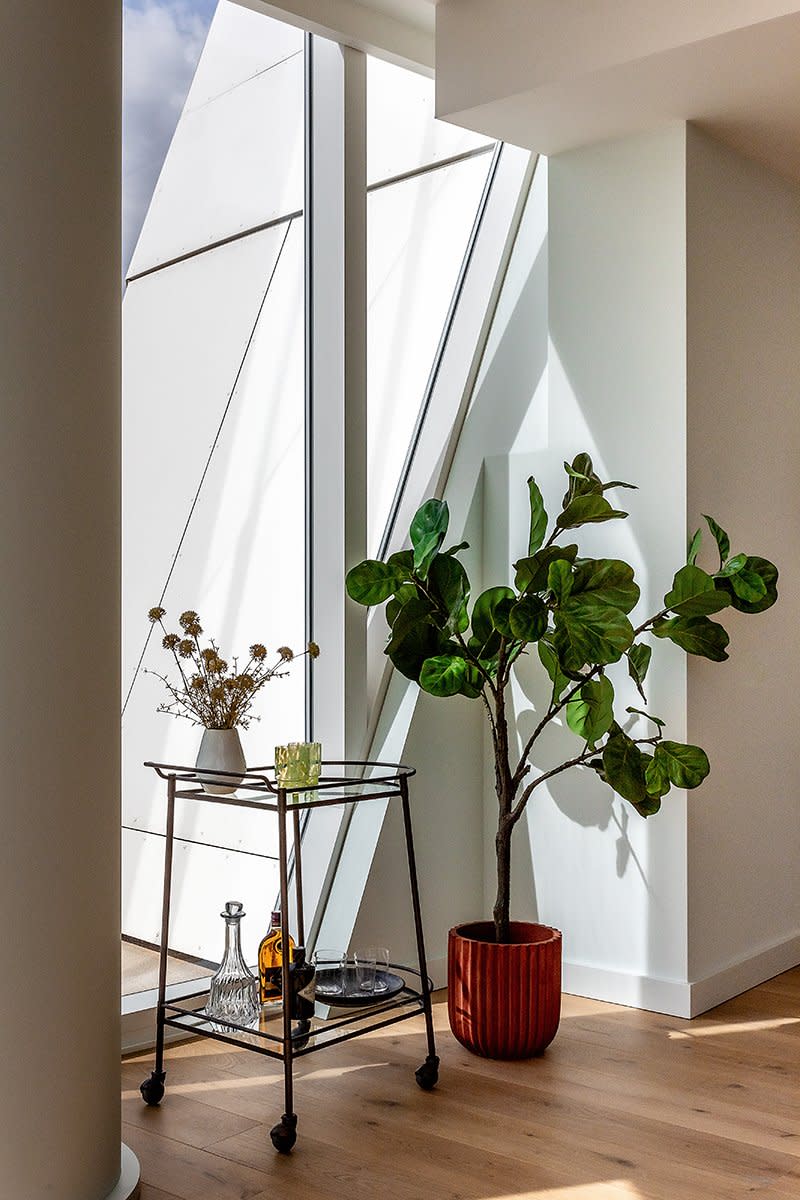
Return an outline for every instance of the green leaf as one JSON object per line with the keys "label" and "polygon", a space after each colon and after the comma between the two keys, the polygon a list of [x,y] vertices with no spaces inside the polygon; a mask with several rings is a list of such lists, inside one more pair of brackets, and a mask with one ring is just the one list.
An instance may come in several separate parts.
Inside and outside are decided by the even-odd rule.
{"label": "green leaf", "polygon": [[492,613],[492,620],[496,631],[505,638],[509,640],[513,640],[514,636],[510,623],[510,612],[517,602],[516,597],[513,593],[509,596],[502,599],[493,606]]}
{"label": "green leaf", "polygon": [[398,571],[404,582],[411,582],[413,579],[413,551],[409,549],[397,552],[389,556],[387,563]]}
{"label": "green leaf", "polygon": [[523,596],[510,610],[508,617],[508,623],[515,639],[527,643],[536,642],[547,631],[549,610],[539,596],[531,594]]}
{"label": "green leaf", "polygon": [[661,806],[661,802],[660,798],[647,794],[641,802],[633,803],[632,806],[637,812],[641,816],[645,818],[649,816],[656,815],[660,810]]}
{"label": "green leaf", "polygon": [[593,747],[609,729],[613,721],[613,712],[614,690],[610,680],[604,675],[597,680],[587,681],[574,698],[566,705],[566,720],[570,729]]}
{"label": "green leaf", "polygon": [[777,585],[779,571],[769,560],[756,556],[747,556],[745,560],[742,570],[759,575],[765,586],[765,594],[759,599],[755,601],[750,601],[739,595],[736,591],[733,584],[733,578],[726,578],[719,581],[721,586],[730,592],[733,607],[739,611],[750,614],[761,612],[769,608],[776,602],[778,594]]}
{"label": "green leaf", "polygon": [[394,596],[389,601],[386,606],[385,613],[387,622],[392,628],[399,613],[406,603],[418,597],[418,593],[415,585],[410,583],[405,583],[399,587]]}
{"label": "green leaf", "polygon": [[601,495],[576,495],[556,520],[556,526],[560,529],[573,529],[588,523],[596,523],[616,519],[625,519],[629,514],[620,510],[614,510],[608,501]]}
{"label": "green leaf", "polygon": [[674,643],[689,653],[718,662],[724,661],[729,657],[725,650],[729,642],[729,636],[723,627],[704,616],[689,617],[679,616],[670,619],[656,622],[653,627],[653,633],[658,637],[671,639]]}
{"label": "green leaf", "polygon": [[471,699],[475,699],[479,697],[483,688],[484,679],[477,667],[467,661],[466,666],[466,672],[459,693]]}
{"label": "green leaf", "polygon": [[707,523],[710,530],[716,541],[719,553],[721,568],[730,552],[730,540],[728,535],[713,518],[703,513],[704,518]]}
{"label": "green leaf", "polygon": [[549,639],[541,638],[538,643],[537,648],[540,659],[553,685],[553,700],[557,701],[569,684],[570,680],[561,670],[558,656]]}
{"label": "green leaf", "polygon": [[[498,605],[506,599],[515,602],[517,598],[512,590],[504,585],[488,589],[479,595],[473,606],[471,623],[473,636],[479,645],[488,644],[493,634],[497,632],[495,613]],[[477,657],[483,657],[482,653]]]}
{"label": "green leaf", "polygon": [[429,498],[417,511],[410,526],[410,537],[414,551],[414,570],[422,579],[426,578],[430,564],[443,542],[449,523],[449,510],[446,502]]}
{"label": "green leaf", "polygon": [[666,607],[682,616],[696,616],[709,615],[720,611],[730,604],[730,598],[726,591],[716,588],[714,579],[699,567],[689,564],[679,569],[674,577],[672,590],[665,595],[664,602]]}
{"label": "green leaf", "polygon": [[572,571],[570,563],[563,559],[558,559],[551,563],[548,569],[548,588],[553,594],[557,603],[562,604],[567,600],[572,590]]}
{"label": "green leaf", "polygon": [[740,600],[752,604],[756,604],[766,596],[766,584],[759,574],[744,567],[740,571],[730,577],[730,581],[733,593]]}
{"label": "green leaf", "polygon": [[638,490],[638,486],[621,480],[613,480],[602,485],[602,492],[616,488],[622,488],[630,490]]}
{"label": "green leaf", "polygon": [[467,663],[462,657],[451,655],[439,655],[427,658],[423,663],[420,671],[419,684],[424,690],[437,697],[447,697],[452,696],[460,692],[467,676]]}
{"label": "green leaf", "polygon": [[655,746],[654,759],[661,770],[665,771],[671,783],[680,788],[692,789],[698,787],[710,772],[710,766],[707,756],[701,748],[670,741],[664,741]]}
{"label": "green leaf", "polygon": [[603,750],[603,767],[607,782],[623,798],[636,805],[644,801],[646,796],[645,772],[646,764],[642,753],[632,740],[621,732],[609,738]]}
{"label": "green leaf", "polygon": [[634,643],[627,652],[628,672],[646,703],[647,698],[643,690],[643,685],[649,666],[652,654],[652,649],[647,643]]}
{"label": "green leaf", "polygon": [[575,564],[572,590],[574,594],[593,592],[604,602],[628,614],[639,600],[640,590],[634,579],[634,569],[622,560],[606,559],[576,559]]}
{"label": "green leaf", "polygon": [[487,640],[483,641],[473,636],[468,637],[467,645],[470,652],[475,658],[479,659],[482,664],[494,678],[498,664],[498,657],[501,646],[501,635],[496,631],[492,631]]}
{"label": "green leaf", "polygon": [[652,715],[644,710],[639,709],[631,706],[627,706],[625,711],[629,713],[641,716],[654,723],[661,729],[665,727],[665,722],[657,716]]}
{"label": "green leaf", "polygon": [[447,644],[447,640],[430,618],[430,607],[426,600],[416,597],[404,605],[394,622],[390,640],[384,651],[401,674],[414,681],[419,681],[420,671],[425,660],[440,653]]}
{"label": "green leaf", "polygon": [[654,756],[644,755],[646,761],[645,780],[647,793],[652,797],[661,797],[669,792],[671,783],[666,765],[661,759],[657,760]]}
{"label": "green leaf", "polygon": [[463,541],[443,551],[444,555],[452,556],[458,553],[462,550],[469,548],[469,542]]}
{"label": "green leaf", "polygon": [[528,482],[530,505],[530,526],[528,554],[533,555],[543,544],[547,527],[548,519],[541,492],[533,477],[529,477]]}
{"label": "green leaf", "polygon": [[702,530],[698,528],[689,541],[687,552],[687,565],[695,565],[702,541]]}
{"label": "green leaf", "polygon": [[516,573],[515,584],[519,592],[542,592],[547,589],[549,567],[552,562],[559,560],[574,562],[578,552],[578,545],[571,544],[563,547],[551,546],[540,550],[532,556],[518,560],[514,565]]}
{"label": "green leaf", "polygon": [[592,592],[572,596],[554,613],[555,631],[553,642],[563,669],[569,671],[579,671],[584,664],[603,665],[618,661],[624,651],[628,649],[633,640],[633,629],[624,612],[605,604]]}
{"label": "green leaf", "polygon": [[402,572],[394,565],[376,560],[366,560],[353,567],[348,573],[345,581],[348,594],[355,602],[367,606],[372,606],[383,602],[393,595],[403,581]]}
{"label": "green leaf", "polygon": [[429,583],[430,589],[446,614],[444,625],[447,631],[461,633],[467,629],[469,622],[467,607],[470,591],[470,583],[463,565],[453,556],[438,554],[434,558],[429,569]]}
{"label": "green leaf", "polygon": [[576,497],[581,495],[602,494],[602,482],[594,472],[591,457],[583,451],[575,457],[571,466],[564,461],[564,468],[569,478],[568,490],[562,501],[562,508],[566,509],[571,501]]}
{"label": "green leaf", "polygon": [[738,554],[733,557],[721,568],[716,577],[729,577],[737,573],[746,565],[747,557],[745,554]]}

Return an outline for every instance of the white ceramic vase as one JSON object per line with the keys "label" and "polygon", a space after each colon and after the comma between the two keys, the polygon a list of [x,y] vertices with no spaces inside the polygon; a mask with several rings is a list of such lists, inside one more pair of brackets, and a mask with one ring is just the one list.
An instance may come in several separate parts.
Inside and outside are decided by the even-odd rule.
{"label": "white ceramic vase", "polygon": [[[222,795],[234,792],[246,769],[246,762],[237,728],[223,730],[205,729],[200,745],[195,765],[200,773],[198,777],[206,792]],[[214,770],[238,773],[237,777],[231,778],[216,776],[209,772]]]}

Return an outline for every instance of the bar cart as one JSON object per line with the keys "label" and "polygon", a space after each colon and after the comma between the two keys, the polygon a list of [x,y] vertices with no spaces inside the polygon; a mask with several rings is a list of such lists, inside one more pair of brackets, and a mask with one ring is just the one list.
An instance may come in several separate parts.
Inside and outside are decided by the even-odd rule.
{"label": "bar cart", "polygon": [[[273,767],[248,768],[243,775],[213,769],[214,780],[236,786],[233,794],[212,794],[204,789],[208,768],[201,775],[196,768],[146,762],[166,784],[167,807],[155,1059],[154,1070],[139,1088],[146,1105],[157,1106],[165,1094],[164,1037],[166,1025],[243,1048],[284,1062],[284,1113],[269,1133],[276,1151],[289,1154],[297,1138],[297,1116],[294,1110],[293,1060],[424,1013],[428,1054],[414,1076],[421,1089],[431,1090],[438,1081],[439,1059],[436,1054],[431,1005],[431,983],[427,970],[410,812],[408,781],[416,770],[399,764],[352,761],[323,762],[321,777],[315,786],[285,787],[278,784]],[[263,1011],[258,1023],[245,1027],[192,1006],[208,994],[208,988],[182,997],[180,1003],[166,1000],[175,808],[176,799],[232,806],[276,814],[278,823],[281,926],[282,944],[289,945],[289,902],[291,873],[296,910],[298,944],[305,944],[301,847],[301,814],[322,807],[397,798],[401,801],[418,960],[417,967],[389,964],[400,973],[395,994],[354,1009],[334,1010],[294,1024],[288,1002]],[[289,955],[284,955],[281,972],[283,997],[289,997]],[[290,865],[287,823],[291,819],[293,860]]]}

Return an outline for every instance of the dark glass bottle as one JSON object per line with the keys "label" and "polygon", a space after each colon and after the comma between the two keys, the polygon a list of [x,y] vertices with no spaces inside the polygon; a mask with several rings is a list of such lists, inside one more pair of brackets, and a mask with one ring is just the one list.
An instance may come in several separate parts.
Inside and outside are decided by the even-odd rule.
{"label": "dark glass bottle", "polygon": [[[258,960],[259,968],[260,999],[262,1004],[280,998],[282,989],[281,985],[282,977],[283,947],[281,931],[281,914],[278,909],[271,913],[271,925],[269,931],[261,941]],[[291,963],[294,949],[294,942],[290,934],[289,939],[289,959]]]}
{"label": "dark glass bottle", "polygon": [[311,1019],[314,1015],[315,971],[314,965],[306,961],[304,946],[295,946],[290,967],[291,1015],[293,1019],[302,1021]]}

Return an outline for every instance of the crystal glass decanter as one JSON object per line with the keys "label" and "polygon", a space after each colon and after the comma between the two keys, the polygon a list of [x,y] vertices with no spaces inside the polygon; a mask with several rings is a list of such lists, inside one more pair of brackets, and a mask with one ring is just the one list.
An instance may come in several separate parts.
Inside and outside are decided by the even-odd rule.
{"label": "crystal glass decanter", "polygon": [[250,971],[242,956],[240,937],[240,923],[245,914],[241,902],[228,900],[221,915],[226,925],[225,953],[219,968],[211,981],[209,996],[204,1012],[210,1018],[219,1018],[241,1025],[250,1025],[258,1018],[260,1011],[258,992],[258,981]]}

